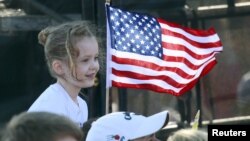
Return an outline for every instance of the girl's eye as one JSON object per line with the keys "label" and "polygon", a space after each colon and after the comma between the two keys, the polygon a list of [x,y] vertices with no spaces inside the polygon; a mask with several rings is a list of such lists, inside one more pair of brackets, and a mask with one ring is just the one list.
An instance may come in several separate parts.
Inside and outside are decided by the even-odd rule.
{"label": "girl's eye", "polygon": [[95,60],[98,60],[99,58],[99,56],[95,57]]}
{"label": "girl's eye", "polygon": [[87,62],[88,60],[89,59],[84,59],[80,62]]}

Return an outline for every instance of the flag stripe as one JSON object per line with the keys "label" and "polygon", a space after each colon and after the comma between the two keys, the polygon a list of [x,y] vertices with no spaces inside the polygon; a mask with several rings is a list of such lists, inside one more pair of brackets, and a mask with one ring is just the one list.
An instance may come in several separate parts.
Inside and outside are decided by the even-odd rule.
{"label": "flag stripe", "polygon": [[176,86],[174,87],[177,88],[181,88],[185,86],[187,84],[182,84],[178,82],[177,82],[171,77],[164,75],[164,73],[160,73],[163,75],[159,75],[155,76],[149,75],[138,73],[137,73],[130,71],[122,71],[116,70],[114,67],[112,70],[112,74],[116,76],[122,77],[126,77],[133,78],[139,80],[161,80],[167,82],[168,82],[168,84]]}
{"label": "flag stripe", "polygon": [[[197,42],[180,34],[178,33],[176,33],[162,29],[162,33],[165,39],[166,37],[166,39],[171,38],[167,41],[176,40],[174,41],[182,40],[187,42],[193,46],[199,48],[213,48],[213,47],[215,48],[220,47],[222,46],[220,41],[212,42],[205,43],[199,42]],[[178,45],[178,42],[177,43]]]}
{"label": "flag stripe", "polygon": [[[117,56],[112,56],[113,61],[112,63],[122,64],[133,65],[131,66],[136,66],[144,68],[152,69],[153,70],[157,70],[155,71],[166,73],[167,71],[172,72],[176,71],[176,75],[177,74],[182,77],[186,79],[189,79],[193,77],[194,75],[195,74],[191,74],[191,71],[189,72],[190,74],[187,73],[178,68],[174,67],[163,67],[156,65],[158,64],[151,63],[144,61],[132,59],[128,59],[124,60],[123,58],[115,57]],[[123,67],[121,66],[120,66],[121,68]]]}
{"label": "flag stripe", "polygon": [[207,30],[203,30],[193,29],[186,27],[181,26],[181,25],[165,21],[165,20],[159,18],[156,20],[158,20],[161,25],[161,26],[163,29],[167,29],[173,32],[176,32],[181,34],[187,37],[191,37],[198,42],[204,43],[209,42],[213,42],[218,41],[220,40],[217,34],[214,29],[215,28],[211,28]]}
{"label": "flag stripe", "polygon": [[[171,36],[162,35],[162,41],[166,43],[171,43],[175,45],[180,45],[184,46],[190,50],[191,50],[195,53],[200,54],[205,54],[213,52],[220,52],[222,48],[221,46],[214,48],[210,48],[206,49],[205,47],[203,48],[201,48],[194,46],[185,40]],[[168,48],[168,46],[163,46],[164,48]]]}
{"label": "flag stripe", "polygon": [[[210,53],[208,52],[204,52],[208,54],[200,54],[196,53],[189,49],[184,46],[180,45],[179,45],[168,43],[163,42],[162,45],[164,48],[162,49],[167,51],[163,51],[166,52],[168,51],[166,50],[174,50],[181,51],[185,52],[194,58],[198,60],[198,59],[202,59],[206,58],[210,56],[215,52],[217,51],[211,51]],[[166,54],[168,53],[164,53]]]}

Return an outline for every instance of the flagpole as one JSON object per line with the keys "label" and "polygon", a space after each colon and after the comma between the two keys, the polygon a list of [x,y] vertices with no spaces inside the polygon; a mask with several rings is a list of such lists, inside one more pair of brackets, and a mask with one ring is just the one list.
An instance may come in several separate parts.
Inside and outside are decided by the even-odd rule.
{"label": "flagpole", "polygon": [[105,3],[109,5],[110,5],[111,1],[112,0],[106,0],[106,2]]}
{"label": "flagpole", "polygon": [[[109,78],[111,73],[110,67],[109,63],[111,58],[110,55],[110,44],[111,44],[109,40],[108,39],[110,35],[109,32],[109,26],[107,18],[106,19],[106,26],[107,30],[105,31],[107,31],[106,35],[107,33],[106,39],[107,37],[106,41],[107,39],[106,44],[106,89],[105,104],[105,114],[108,114],[109,112],[109,100],[110,90],[109,90],[111,86],[111,82],[110,81],[111,79]],[[106,10],[106,5],[110,5],[111,1],[112,0],[106,0],[105,4],[105,8]],[[107,10],[106,12],[106,18],[107,16]]]}

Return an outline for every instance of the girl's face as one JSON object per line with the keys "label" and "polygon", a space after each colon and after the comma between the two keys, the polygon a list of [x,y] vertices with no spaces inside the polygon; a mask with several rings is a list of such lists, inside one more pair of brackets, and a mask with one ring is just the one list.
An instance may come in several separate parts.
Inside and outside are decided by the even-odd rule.
{"label": "girl's face", "polygon": [[97,73],[99,70],[99,66],[98,55],[99,57],[98,43],[95,37],[86,37],[82,39],[75,43],[75,48],[76,46],[79,50],[79,55],[77,59],[76,60],[76,76],[77,80],[71,76],[71,73],[68,68],[68,70],[65,77],[66,77],[67,81],[76,87],[81,88],[85,88],[93,86],[94,84],[95,77]]}

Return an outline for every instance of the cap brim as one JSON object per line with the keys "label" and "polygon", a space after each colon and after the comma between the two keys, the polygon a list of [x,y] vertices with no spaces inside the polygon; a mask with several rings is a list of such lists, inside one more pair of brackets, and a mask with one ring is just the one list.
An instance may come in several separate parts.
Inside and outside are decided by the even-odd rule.
{"label": "cap brim", "polygon": [[167,125],[169,120],[169,115],[168,111],[165,111],[158,113],[148,117],[144,120],[140,127],[138,127],[138,129],[130,139],[133,140],[131,139],[136,139],[142,137],[150,135],[155,133]]}

